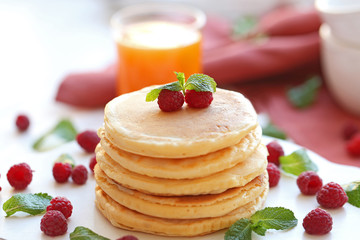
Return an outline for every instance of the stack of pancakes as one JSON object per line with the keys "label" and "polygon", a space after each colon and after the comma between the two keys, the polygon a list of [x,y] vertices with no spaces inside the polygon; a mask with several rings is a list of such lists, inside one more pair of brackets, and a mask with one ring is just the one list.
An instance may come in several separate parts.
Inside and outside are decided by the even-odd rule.
{"label": "stack of pancakes", "polygon": [[194,236],[207,234],[231,226],[237,219],[249,217],[263,206],[268,192],[267,157],[266,147],[261,142],[261,129],[257,121],[257,115],[251,104],[242,94],[218,88],[211,106],[203,109],[193,109],[186,106],[175,112],[162,112],[156,102],[145,102],[145,96],[153,87],[120,96],[109,102],[105,108],[104,127],[99,129],[100,142],[96,149],[97,164],[95,168],[96,190],[96,205],[105,217],[115,226],[125,229],[169,236]]}

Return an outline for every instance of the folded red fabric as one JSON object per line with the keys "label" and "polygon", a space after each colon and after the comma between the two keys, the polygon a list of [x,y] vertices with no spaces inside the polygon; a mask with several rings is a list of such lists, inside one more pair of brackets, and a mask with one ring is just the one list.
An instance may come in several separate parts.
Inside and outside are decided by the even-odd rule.
{"label": "folded red fabric", "polygon": [[[320,25],[320,20],[318,14],[312,9],[305,11],[292,8],[280,8],[264,16],[261,20],[257,31],[268,35],[268,38],[261,42],[249,40],[234,41],[231,37],[231,26],[226,20],[210,16],[204,29],[203,60],[204,73],[214,77],[219,85],[230,83],[235,83],[262,78],[266,76],[279,74],[285,71],[290,71],[309,62],[319,57],[319,39],[317,31]],[[66,76],[59,86],[56,98],[57,101],[69,104],[75,106],[92,108],[104,106],[109,100],[116,96],[115,89],[115,85],[116,73],[112,67],[103,71],[98,72],[74,73]],[[307,26],[303,26],[305,21]]]}

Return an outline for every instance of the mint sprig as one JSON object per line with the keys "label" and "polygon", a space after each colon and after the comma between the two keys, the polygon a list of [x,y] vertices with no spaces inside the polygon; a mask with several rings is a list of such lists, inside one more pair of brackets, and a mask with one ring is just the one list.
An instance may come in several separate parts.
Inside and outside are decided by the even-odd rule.
{"label": "mint sprig", "polygon": [[77,132],[71,121],[66,119],[63,119],[53,128],[46,133],[37,140],[33,145],[33,149],[39,151],[45,151],[50,150],[59,146],[67,142],[69,142],[75,140],[77,133]]}
{"label": "mint sprig", "polygon": [[63,154],[61,154],[55,161],[55,163],[59,162],[64,163],[69,163],[73,169],[75,166],[75,161],[72,156],[66,153]]}
{"label": "mint sprig", "polygon": [[208,75],[202,74],[194,74],[189,77],[187,81],[185,81],[185,77],[184,73],[180,72],[174,72],[178,80],[177,82],[174,82],[163,85],[150,91],[146,96],[146,102],[148,102],[153,101],[157,99],[161,91],[165,89],[172,91],[183,91],[184,94],[186,90],[191,90],[207,92],[215,92],[216,90],[216,85],[217,85],[213,78],[209,77]]}
{"label": "mint sprig", "polygon": [[14,214],[19,211],[27,213],[31,215],[37,215],[42,213],[46,211],[46,207],[51,204],[50,203],[52,197],[46,193],[44,193],[28,194],[19,193],[14,195],[3,204],[3,209],[5,212],[7,217],[8,217]]}
{"label": "mint sprig", "polygon": [[287,173],[297,176],[299,176],[302,172],[307,171],[313,171],[317,172],[318,168],[316,164],[312,161],[308,155],[306,150],[303,148],[296,151],[295,151],[289,155],[283,156],[280,157],[279,160],[281,167],[282,170]]}
{"label": "mint sprig", "polygon": [[283,139],[283,140],[287,139],[287,137],[286,133],[273,124],[271,122],[264,127],[262,128],[263,132],[263,136],[264,135],[277,138],[279,139]]}
{"label": "mint sprig", "polygon": [[354,206],[360,208],[360,181],[356,181],[345,185],[343,187],[348,197],[348,202]]}
{"label": "mint sprig", "polygon": [[291,210],[281,207],[268,207],[264,209],[259,211],[258,211],[249,218],[251,219],[241,219],[235,222],[228,230],[225,234],[224,240],[251,240],[251,235],[252,231],[263,237],[268,229],[283,230],[292,228],[297,225],[298,221]]}
{"label": "mint sprig", "polygon": [[321,81],[319,76],[315,76],[313,77],[312,77],[301,85],[292,88],[287,91],[287,95],[288,99],[293,106],[297,108],[305,108],[311,105],[316,99],[317,93],[321,85]]}
{"label": "mint sprig", "polygon": [[70,240],[110,240],[110,239],[97,234],[91,230],[87,228],[82,226],[79,226],[75,228],[75,230],[71,233],[70,234]]}

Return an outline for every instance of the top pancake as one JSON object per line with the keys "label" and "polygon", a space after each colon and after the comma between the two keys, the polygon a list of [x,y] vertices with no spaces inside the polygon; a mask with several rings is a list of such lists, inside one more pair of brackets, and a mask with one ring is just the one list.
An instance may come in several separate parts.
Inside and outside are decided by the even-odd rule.
{"label": "top pancake", "polygon": [[179,111],[171,112],[162,112],[159,108],[157,102],[145,102],[146,94],[157,86],[151,86],[138,91],[122,95],[112,100],[106,105],[104,120],[105,136],[120,149],[137,154],[146,156],[162,158],[181,158],[198,156],[210,153],[233,145],[237,143],[258,125],[257,120],[257,115],[251,103],[241,93],[218,88],[214,95],[214,99],[212,103],[209,107],[201,109],[196,109],[185,106]]}

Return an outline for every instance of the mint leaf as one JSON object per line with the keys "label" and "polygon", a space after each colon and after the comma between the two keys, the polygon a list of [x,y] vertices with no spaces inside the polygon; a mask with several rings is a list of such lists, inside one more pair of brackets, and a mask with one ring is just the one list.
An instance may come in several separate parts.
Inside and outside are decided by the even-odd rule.
{"label": "mint leaf", "polygon": [[183,86],[184,86],[185,82],[185,74],[181,72],[175,72],[176,75],[180,85]]}
{"label": "mint leaf", "polygon": [[111,240],[97,234],[91,230],[87,228],[82,226],[79,226],[75,228],[75,230],[71,233],[70,234],[70,240]]}
{"label": "mint leaf", "polygon": [[281,169],[287,173],[289,173],[298,176],[303,172],[306,171],[318,171],[318,168],[315,163],[313,163],[311,159],[309,157],[305,149],[300,149],[286,156],[281,156],[279,159],[281,165]]}
{"label": "mint leaf", "polygon": [[224,239],[227,240],[251,240],[251,231],[252,233],[251,225],[251,221],[247,219],[241,219],[237,221],[226,231]]}
{"label": "mint leaf", "polygon": [[279,139],[283,139],[283,140],[287,139],[287,137],[286,133],[281,130],[273,124],[271,122],[264,127],[262,128],[263,132],[264,135],[277,138]]}
{"label": "mint leaf", "polygon": [[77,133],[76,129],[70,121],[66,119],[63,119],[52,129],[37,140],[33,145],[33,149],[39,151],[45,151],[50,150],[59,146],[67,142],[69,142],[75,140]]}
{"label": "mint leaf", "polygon": [[185,85],[185,89],[188,90],[194,90],[199,92],[200,91],[214,92],[216,91],[216,87],[217,85],[213,78],[210,77],[210,76],[203,74],[192,74],[188,79]]}
{"label": "mint leaf", "polygon": [[235,24],[233,27],[233,34],[235,38],[242,38],[246,37],[253,32],[254,32],[258,24],[258,20],[256,17],[252,16],[245,16],[236,20]]}
{"label": "mint leaf", "polygon": [[315,100],[318,91],[321,85],[321,81],[319,76],[314,76],[301,85],[290,89],[287,91],[287,95],[288,99],[293,106],[299,108],[305,108],[311,105]]}
{"label": "mint leaf", "polygon": [[46,193],[26,194],[19,193],[14,195],[3,204],[3,209],[6,213],[7,217],[12,215],[19,211],[25,212],[34,215],[40,214],[46,211],[46,207],[51,204],[50,203],[52,197]]}
{"label": "mint leaf", "polygon": [[173,82],[159,87],[150,91],[146,96],[146,102],[148,102],[153,101],[157,99],[161,91],[161,90],[166,89],[172,91],[179,91],[183,90],[183,88],[179,81],[175,82]]}
{"label": "mint leaf", "polygon": [[61,154],[56,160],[55,162],[68,163],[72,166],[73,169],[75,166],[75,160],[68,154]]}
{"label": "mint leaf", "polygon": [[295,217],[293,212],[291,210],[281,207],[268,207],[259,211],[252,215],[250,219],[252,223],[252,229],[260,235],[264,236],[267,229],[271,229],[280,230],[288,229],[296,226],[298,221]]}
{"label": "mint leaf", "polygon": [[355,181],[357,182],[352,182],[344,186],[343,187],[348,197],[348,202],[354,206],[360,208],[360,181]]}

